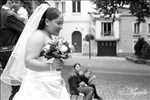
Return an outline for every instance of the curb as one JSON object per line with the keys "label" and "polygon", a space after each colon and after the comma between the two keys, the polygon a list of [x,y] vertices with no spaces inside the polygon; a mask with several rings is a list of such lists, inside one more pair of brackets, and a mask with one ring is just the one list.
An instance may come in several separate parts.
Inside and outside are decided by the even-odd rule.
{"label": "curb", "polygon": [[146,64],[150,66],[150,60],[148,60],[147,59]]}
{"label": "curb", "polygon": [[150,65],[150,60],[142,59],[143,58],[138,58],[135,56],[128,56],[125,58],[129,61],[139,64],[145,64]]}

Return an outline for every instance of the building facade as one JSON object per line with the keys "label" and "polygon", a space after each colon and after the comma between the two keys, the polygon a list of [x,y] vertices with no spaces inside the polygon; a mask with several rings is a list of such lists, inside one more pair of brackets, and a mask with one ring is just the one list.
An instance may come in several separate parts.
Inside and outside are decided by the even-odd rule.
{"label": "building facade", "polygon": [[[93,10],[92,5],[93,5],[90,0],[56,0],[58,1],[53,0],[55,1],[55,6],[60,9],[59,10],[63,12],[64,19],[64,23],[63,28],[60,34],[62,37],[75,47],[75,52],[84,54],[88,54],[88,42],[84,41],[85,35],[90,33],[91,21],[91,15],[90,17],[89,12]],[[94,53],[93,50],[93,49],[91,49],[95,56],[96,54],[96,47],[95,43],[92,43],[92,47],[93,48],[94,48]],[[53,3],[51,2],[50,2],[51,4]]]}
{"label": "building facade", "polygon": [[91,43],[91,51],[92,55],[97,56],[111,56],[124,55],[132,53],[134,53],[134,45],[139,37],[142,36],[148,41],[150,40],[150,19],[147,18],[145,23],[140,23],[139,25],[136,21],[136,17],[134,17],[130,14],[128,9],[120,9],[120,11],[112,17],[104,16],[103,14],[99,14],[95,13],[94,8],[93,9],[94,5],[90,0],[54,0],[54,2],[47,0],[51,5],[56,7],[60,9],[59,10],[63,12],[64,20],[64,25],[60,35],[61,36],[71,44],[75,47],[75,52],[81,53],[84,55],[88,55],[89,53],[89,46],[88,42],[84,39],[87,34],[93,34],[95,38]]}
{"label": "building facade", "polygon": [[142,36],[143,38],[144,36],[145,40],[149,42],[150,38],[150,18],[146,18],[146,21],[147,22],[138,24],[136,20],[137,18],[133,16],[130,14],[128,9],[126,8],[119,8],[118,11],[119,12],[115,14],[113,18],[101,15],[100,14],[95,16],[95,14],[93,15],[92,13],[91,15],[94,21],[93,22],[95,23],[96,37],[95,41],[97,42],[97,55],[100,56],[112,56],[123,55],[127,55],[133,53],[134,53],[134,46],[138,38]]}

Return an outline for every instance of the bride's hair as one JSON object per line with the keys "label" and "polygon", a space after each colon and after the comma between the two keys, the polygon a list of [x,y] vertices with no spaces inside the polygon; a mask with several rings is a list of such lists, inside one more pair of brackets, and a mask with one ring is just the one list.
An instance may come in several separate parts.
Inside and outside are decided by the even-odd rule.
{"label": "bride's hair", "polygon": [[52,8],[48,8],[43,15],[41,19],[40,23],[38,27],[38,29],[42,29],[45,28],[45,20],[46,18],[51,21],[52,20],[58,18],[61,14],[61,12],[56,8],[50,7]]}

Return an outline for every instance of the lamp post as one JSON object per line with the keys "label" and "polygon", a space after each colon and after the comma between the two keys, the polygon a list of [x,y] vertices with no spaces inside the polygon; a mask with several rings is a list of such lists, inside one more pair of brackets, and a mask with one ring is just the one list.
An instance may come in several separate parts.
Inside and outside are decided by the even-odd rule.
{"label": "lamp post", "polygon": [[92,34],[88,34],[85,36],[85,40],[89,42],[89,59],[91,59],[91,40],[94,40],[94,35]]}

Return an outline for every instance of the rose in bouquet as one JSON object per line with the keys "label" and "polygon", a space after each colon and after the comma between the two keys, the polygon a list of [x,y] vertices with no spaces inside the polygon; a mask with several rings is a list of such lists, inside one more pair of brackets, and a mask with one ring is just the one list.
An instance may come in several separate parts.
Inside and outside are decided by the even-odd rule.
{"label": "rose in bouquet", "polygon": [[67,59],[69,56],[70,51],[71,53],[71,48],[69,47],[69,43],[68,42],[63,40],[64,39],[56,39],[46,44],[42,50],[40,54],[40,56],[42,56],[48,59],[54,58],[63,59]]}

